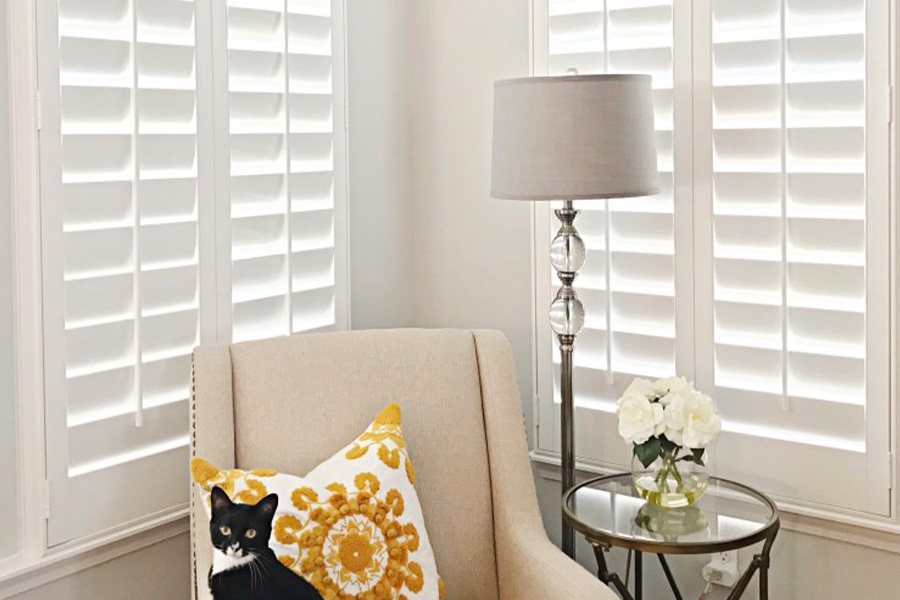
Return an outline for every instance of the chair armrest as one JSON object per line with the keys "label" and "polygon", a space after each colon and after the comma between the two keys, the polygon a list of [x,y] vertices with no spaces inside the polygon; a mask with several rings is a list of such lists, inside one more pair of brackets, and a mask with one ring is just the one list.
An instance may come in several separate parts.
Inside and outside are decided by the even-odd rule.
{"label": "chair armrest", "polygon": [[542,530],[540,533],[512,532],[502,550],[498,549],[498,553],[505,552],[505,568],[501,570],[500,588],[503,600],[549,600],[553,599],[568,600],[618,600],[618,596],[592,574],[567,556],[548,539]]}
{"label": "chair armrest", "polygon": [[539,511],[530,461],[528,455],[521,400],[517,386],[514,362],[508,341],[500,332],[474,331],[480,375],[490,469],[499,590],[500,600],[619,600],[615,594],[587,571],[556,548],[547,537]]}

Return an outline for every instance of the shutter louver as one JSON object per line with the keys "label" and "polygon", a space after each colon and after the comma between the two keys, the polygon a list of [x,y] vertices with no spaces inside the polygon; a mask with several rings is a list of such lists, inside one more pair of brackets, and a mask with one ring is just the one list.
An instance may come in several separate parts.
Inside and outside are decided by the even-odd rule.
{"label": "shutter louver", "polygon": [[333,26],[330,0],[283,0],[260,2],[230,0],[227,11],[229,69],[228,80],[230,167],[233,339],[237,341],[334,328],[339,322],[336,305],[335,178],[335,90],[333,84]]}
{"label": "shutter louver", "polygon": [[887,335],[872,328],[872,318],[886,313],[872,304],[873,276],[887,278],[886,257],[867,253],[867,230],[874,236],[880,223],[869,220],[880,211],[879,186],[866,181],[868,171],[888,170],[887,163],[867,162],[868,95],[883,93],[867,75],[867,3],[863,0],[713,0],[712,5],[712,221],[712,350],[714,390],[725,420],[725,432],[716,448],[718,473],[755,484],[788,499],[876,512],[887,511],[888,493],[872,494],[885,481],[870,466],[887,452],[873,422],[880,413],[872,404],[888,402],[868,385],[886,376],[880,349],[871,363],[867,347],[879,348]]}
{"label": "shutter louver", "polygon": [[[198,284],[197,157],[194,4],[184,0],[107,0],[61,0],[49,28],[58,33],[58,63],[44,62],[56,71],[43,81],[57,84],[45,89],[43,145],[60,143],[58,165],[46,158],[43,169],[47,317],[45,324],[47,381],[48,407],[48,459],[53,494],[49,535],[51,546],[181,506],[185,503],[190,352],[198,340]],[[97,508],[100,489],[104,508]]]}
{"label": "shutter louver", "polygon": [[[655,115],[659,153],[660,193],[654,197],[610,200],[608,214],[605,201],[578,201],[575,207],[583,211],[575,223],[588,248],[587,260],[575,284],[586,311],[586,324],[576,343],[575,362],[576,425],[579,443],[576,449],[580,458],[623,464],[629,461],[622,444],[615,437],[614,402],[634,377],[661,377],[675,372],[675,296],[673,170],[673,10],[671,0],[549,0],[549,74],[562,75],[572,67],[580,74],[603,73],[644,73],[653,75]],[[551,220],[551,238],[559,224]],[[560,361],[554,342],[554,365]],[[558,387],[558,366],[553,377]]]}

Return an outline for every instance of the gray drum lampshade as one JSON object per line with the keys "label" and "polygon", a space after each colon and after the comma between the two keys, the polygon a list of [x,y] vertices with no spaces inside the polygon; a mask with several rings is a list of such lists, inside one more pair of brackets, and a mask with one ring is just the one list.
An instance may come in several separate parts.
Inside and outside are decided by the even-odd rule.
{"label": "gray drum lampshade", "polygon": [[653,195],[659,191],[651,77],[647,75],[616,74],[512,79],[495,82],[494,94],[492,196],[496,198],[530,200],[561,200],[596,199]]}

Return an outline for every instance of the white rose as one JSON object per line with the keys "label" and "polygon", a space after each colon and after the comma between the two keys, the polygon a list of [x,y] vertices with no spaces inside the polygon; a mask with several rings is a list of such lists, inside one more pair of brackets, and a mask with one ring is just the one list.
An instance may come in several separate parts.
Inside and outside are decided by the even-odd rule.
{"label": "white rose", "polygon": [[717,413],[712,399],[691,387],[672,394],[669,402],[664,411],[665,419],[665,435],[672,442],[680,446],[696,449],[705,447],[715,441],[721,429],[721,419]]}
{"label": "white rose", "polygon": [[618,401],[620,405],[626,398],[633,397],[643,397],[649,399],[657,399],[661,394],[661,390],[652,382],[646,379],[640,378],[635,378],[625,391],[622,396]]}
{"label": "white rose", "polygon": [[655,435],[659,435],[665,430],[664,413],[662,406],[640,395],[622,396],[617,410],[619,434],[625,439],[626,443],[640,445]]}
{"label": "white rose", "polygon": [[693,386],[683,377],[678,377],[674,376],[657,380],[654,385],[658,388],[661,395],[660,402],[663,406],[667,406],[674,396],[673,395]]}

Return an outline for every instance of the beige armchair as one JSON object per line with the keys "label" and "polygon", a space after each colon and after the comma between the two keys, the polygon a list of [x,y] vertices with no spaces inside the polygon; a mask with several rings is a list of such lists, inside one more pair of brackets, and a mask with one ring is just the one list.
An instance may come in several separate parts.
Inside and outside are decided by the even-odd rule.
{"label": "beige armchair", "polygon": [[[194,352],[194,396],[192,406],[192,454],[205,457],[221,467],[267,467],[302,475],[354,439],[391,400],[402,403],[404,432],[418,476],[417,488],[439,569],[451,600],[603,600],[617,597],[589,573],[558,550],[547,538],[540,516],[526,446],[521,404],[510,347],[501,333],[486,331],[431,330],[385,330],[296,336],[227,346],[202,346]],[[211,554],[205,515],[194,490],[191,522],[194,598],[209,599],[206,580]]]}

